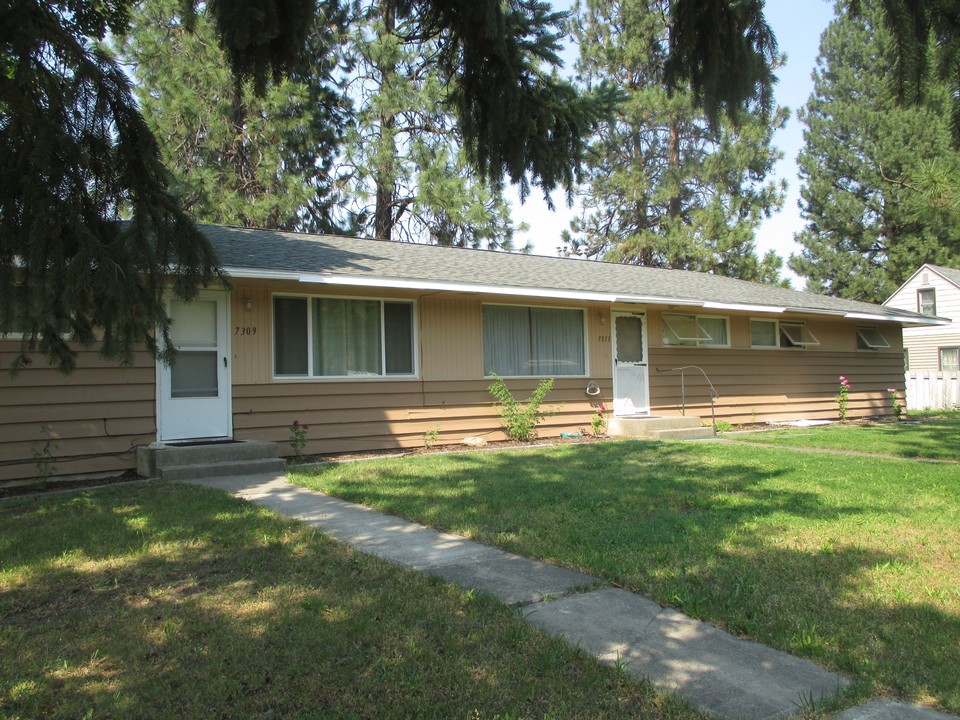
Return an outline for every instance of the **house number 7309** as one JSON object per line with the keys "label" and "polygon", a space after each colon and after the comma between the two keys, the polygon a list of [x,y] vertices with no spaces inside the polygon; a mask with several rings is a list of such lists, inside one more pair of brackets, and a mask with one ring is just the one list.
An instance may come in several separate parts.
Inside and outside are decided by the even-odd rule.
{"label": "house number 7309", "polygon": [[249,336],[256,335],[257,331],[257,326],[235,326],[235,335],[244,335]]}

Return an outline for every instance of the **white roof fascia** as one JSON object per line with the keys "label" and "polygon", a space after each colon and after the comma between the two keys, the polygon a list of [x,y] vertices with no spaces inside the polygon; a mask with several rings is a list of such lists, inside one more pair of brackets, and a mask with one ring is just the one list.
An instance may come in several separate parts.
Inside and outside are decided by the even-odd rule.
{"label": "white roof fascia", "polygon": [[346,276],[315,274],[301,274],[298,279],[302,283],[420,290],[449,291],[477,293],[594,301],[603,302],[615,302],[615,296],[609,293],[593,293],[585,291],[571,291],[555,289],[499,286],[446,282],[381,278],[365,278]]}
{"label": "white roof fascia", "polygon": [[246,268],[238,268],[224,267],[223,270],[231,277],[246,279],[295,280],[299,280],[301,273],[293,272],[270,270],[258,270]]}
{"label": "white roof fascia", "polygon": [[619,295],[615,297],[614,302],[628,304],[649,304],[672,305],[678,305],[686,307],[704,307],[704,301],[679,298],[671,298],[659,296],[629,296]]}
{"label": "white roof fascia", "polygon": [[935,319],[929,316],[925,319],[887,315],[850,312],[842,316],[848,319],[866,320],[877,322],[898,322],[906,324],[929,325],[944,325],[950,322],[939,318]]}
{"label": "white roof fascia", "polygon": [[749,312],[779,314],[785,313],[786,307],[769,306],[751,304],[729,303],[713,302],[710,301],[702,303],[704,308],[725,310]]}

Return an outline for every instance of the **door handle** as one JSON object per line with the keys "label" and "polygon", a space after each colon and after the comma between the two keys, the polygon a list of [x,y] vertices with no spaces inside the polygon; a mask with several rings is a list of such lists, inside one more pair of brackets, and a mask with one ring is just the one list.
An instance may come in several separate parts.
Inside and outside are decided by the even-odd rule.
{"label": "door handle", "polygon": [[225,355],[223,358],[223,362],[225,369],[227,366],[227,359]]}

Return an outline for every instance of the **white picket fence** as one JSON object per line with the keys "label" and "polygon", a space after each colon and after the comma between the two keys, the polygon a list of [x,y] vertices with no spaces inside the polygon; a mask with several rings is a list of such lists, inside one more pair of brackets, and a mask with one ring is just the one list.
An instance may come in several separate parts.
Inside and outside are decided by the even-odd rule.
{"label": "white picket fence", "polygon": [[960,375],[956,372],[926,371],[912,371],[906,373],[906,404],[908,410],[943,409],[960,409]]}

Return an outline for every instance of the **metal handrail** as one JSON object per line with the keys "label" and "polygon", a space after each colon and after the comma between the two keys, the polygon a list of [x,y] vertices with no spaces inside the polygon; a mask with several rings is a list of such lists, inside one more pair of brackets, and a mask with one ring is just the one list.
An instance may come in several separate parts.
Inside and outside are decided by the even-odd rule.
{"label": "metal handrail", "polygon": [[704,370],[698,366],[688,365],[675,368],[656,368],[657,372],[681,372],[681,411],[683,416],[685,416],[685,371],[691,369],[698,370],[703,376],[710,388],[711,403],[712,421],[714,431],[716,434],[716,422],[715,403],[720,397],[714,386]]}

